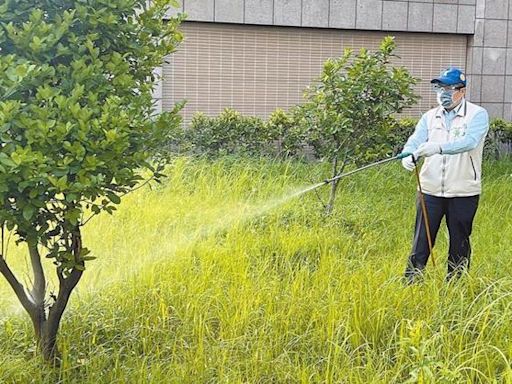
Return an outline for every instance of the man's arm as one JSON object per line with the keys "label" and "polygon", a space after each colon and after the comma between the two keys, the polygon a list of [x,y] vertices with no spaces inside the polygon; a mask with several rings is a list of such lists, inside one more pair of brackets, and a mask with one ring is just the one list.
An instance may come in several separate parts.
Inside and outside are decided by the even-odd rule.
{"label": "man's arm", "polygon": [[469,123],[465,134],[461,139],[448,143],[442,143],[441,148],[442,154],[456,154],[472,150],[477,147],[479,143],[483,140],[489,129],[489,119],[487,110],[483,109],[477,113]]}
{"label": "man's arm", "polygon": [[426,114],[423,115],[417,124],[414,132],[409,138],[404,146],[402,152],[407,152],[411,153],[415,152],[418,147],[423,143],[427,141],[428,135],[428,131]]}

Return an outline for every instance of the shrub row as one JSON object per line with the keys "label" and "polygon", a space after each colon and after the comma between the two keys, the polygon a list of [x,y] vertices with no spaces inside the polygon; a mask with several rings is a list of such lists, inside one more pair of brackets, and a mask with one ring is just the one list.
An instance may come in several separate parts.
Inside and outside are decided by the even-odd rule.
{"label": "shrub row", "polygon": [[224,155],[274,156],[291,157],[303,155],[305,138],[301,126],[297,124],[293,112],[287,113],[279,109],[273,112],[267,120],[252,116],[245,116],[235,110],[227,108],[216,117],[209,117],[202,113],[198,113],[194,115],[189,125],[183,132],[179,146],[182,152],[205,155],[211,157],[216,157]]}
{"label": "shrub row", "polygon": [[489,158],[499,159],[508,156],[512,156],[512,122],[510,122],[497,118],[491,120],[489,132],[486,138],[485,147],[485,155]]}
{"label": "shrub row", "polygon": [[[226,109],[215,117],[209,117],[202,113],[197,113],[183,132],[175,137],[177,146],[182,153],[195,154],[200,154],[212,157],[227,155],[264,156],[283,157],[302,157],[308,153],[312,153],[315,157],[314,149],[308,145],[307,128],[301,121],[300,109],[292,109],[288,112],[278,109],[271,114],[267,120],[252,116],[245,116],[232,109]],[[512,122],[508,122],[502,119],[491,119],[490,130],[485,143],[485,155],[489,158],[498,159],[511,154],[512,142]],[[413,132],[418,120],[413,118],[402,118],[389,127],[383,144],[385,152],[392,156],[399,153],[407,139]]]}

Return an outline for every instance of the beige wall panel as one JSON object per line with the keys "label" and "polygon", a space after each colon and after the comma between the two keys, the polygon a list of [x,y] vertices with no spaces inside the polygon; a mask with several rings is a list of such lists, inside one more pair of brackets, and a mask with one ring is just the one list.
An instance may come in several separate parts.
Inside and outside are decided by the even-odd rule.
{"label": "beige wall panel", "polygon": [[[212,116],[217,114],[227,107],[235,108],[244,114],[266,117],[277,108],[287,108],[302,102],[303,91],[320,72],[324,61],[330,57],[337,57],[342,54],[344,47],[357,49],[364,47],[375,50],[386,33],[369,31],[349,31],[303,28],[239,25],[186,22],[181,26],[186,38],[177,52],[167,59],[168,63],[163,67],[163,108],[168,111],[174,103],[184,99],[188,101],[183,113],[185,120],[189,121],[194,113],[200,111]],[[422,98],[418,104],[406,112],[407,115],[418,116],[436,103],[428,82],[448,65],[465,66],[467,37],[462,35],[435,35],[431,34],[399,32],[395,34],[397,45],[395,64],[406,66],[415,77],[421,79],[415,90]]]}

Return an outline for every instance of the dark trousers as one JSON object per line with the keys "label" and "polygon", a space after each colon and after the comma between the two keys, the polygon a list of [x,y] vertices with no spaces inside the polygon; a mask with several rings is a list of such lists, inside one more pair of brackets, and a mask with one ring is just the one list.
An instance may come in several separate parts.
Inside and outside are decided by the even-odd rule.
{"label": "dark trousers", "polygon": [[[449,279],[454,276],[460,276],[461,273],[469,268],[471,251],[470,242],[470,237],[472,229],[472,223],[478,207],[479,196],[446,198],[438,197],[424,194],[429,224],[433,246],[443,217],[446,217],[446,221],[449,233],[449,249],[447,278]],[[405,276],[408,282],[413,282],[416,276],[420,275],[427,263],[430,254],[424,218],[419,195],[417,196],[417,210],[413,245],[406,269]]]}

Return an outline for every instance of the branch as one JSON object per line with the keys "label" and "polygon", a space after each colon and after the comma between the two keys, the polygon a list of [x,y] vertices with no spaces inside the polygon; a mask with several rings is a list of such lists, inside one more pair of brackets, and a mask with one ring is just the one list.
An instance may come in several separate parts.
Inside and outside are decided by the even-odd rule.
{"label": "branch", "polygon": [[343,161],[343,163],[340,169],[339,174],[342,174],[343,173],[346,166],[349,162],[349,160],[348,156],[346,156]]}
{"label": "branch", "polygon": [[337,171],[334,177],[341,176],[339,175],[343,174],[344,170],[346,166],[349,162],[348,150],[345,150],[343,161],[340,169],[338,173]]}
{"label": "branch", "polygon": [[[318,188],[316,188],[312,191],[314,191],[317,198],[323,207],[325,210],[327,206],[326,205],[322,199],[318,191]],[[316,181],[316,182],[309,177],[308,180],[313,184],[315,184],[319,181]]]}
{"label": "branch", "polygon": [[[354,137],[352,135],[348,135],[340,142],[338,146],[335,150],[336,155],[345,144],[346,143]],[[334,140],[337,141],[337,139],[334,135]]]}
{"label": "branch", "polygon": [[48,317],[48,321],[52,323],[56,320],[60,320],[61,317],[67,305],[70,296],[72,291],[78,283],[84,271],[73,268],[73,269],[69,276],[63,279],[59,274],[59,292],[55,302],[51,307],[49,313]]}
{"label": "branch", "polygon": [[80,254],[82,247],[82,241],[81,236],[80,227],[77,225],[74,230],[71,234],[71,249],[73,253],[74,257],[74,260],[76,264],[83,264],[82,260],[80,260]]}
{"label": "branch", "polygon": [[[60,320],[69,300],[72,291],[78,283],[83,273],[84,262],[80,258],[80,252],[82,248],[80,228],[78,225],[71,235],[71,249],[73,253],[76,264],[82,267],[82,269],[73,268],[70,274],[65,278],[62,273],[58,273],[59,279],[59,292],[55,302],[50,308],[48,317],[49,327],[52,327],[55,332],[59,325]],[[51,329],[49,333],[53,333]]]}
{"label": "branch", "polygon": [[20,302],[26,311],[31,315],[32,315],[35,309],[34,305],[26,293],[24,287],[18,280],[10,269],[2,255],[0,255],[0,272],[6,279],[18,298]]}
{"label": "branch", "polygon": [[[146,180],[141,184],[134,188],[120,195],[119,197],[123,197],[143,187],[153,180],[155,178],[154,174],[153,176]],[[84,226],[94,217],[100,213],[92,213],[87,219],[80,224],[80,226]],[[105,205],[100,205],[99,207],[101,210],[104,206]]]}
{"label": "branch", "polygon": [[338,158],[337,151],[333,160],[332,167],[332,177],[334,177],[338,175],[337,167],[338,163]]}
{"label": "branch", "polygon": [[3,223],[2,228],[2,236],[1,243],[2,241],[1,247],[2,249],[0,255],[4,255],[3,256],[5,260],[7,257],[7,251],[9,248],[9,246],[11,238],[13,232],[11,231],[10,230],[7,239],[6,243],[5,241],[5,223]]}
{"label": "branch", "polygon": [[37,242],[27,241],[28,246],[29,250],[31,263],[34,276],[34,281],[33,288],[31,292],[31,295],[36,305],[41,306],[44,302],[46,290],[46,282],[43,268],[42,266],[40,254],[37,248]]}

